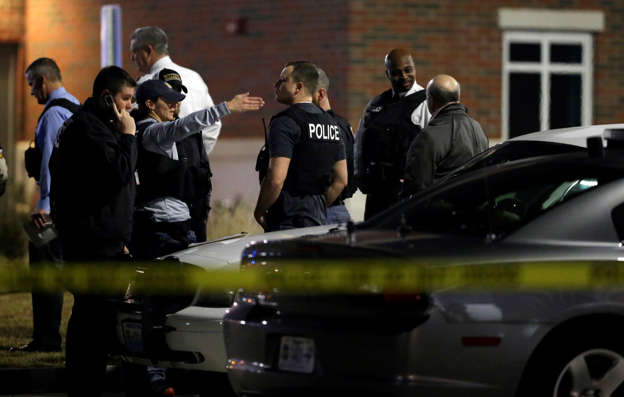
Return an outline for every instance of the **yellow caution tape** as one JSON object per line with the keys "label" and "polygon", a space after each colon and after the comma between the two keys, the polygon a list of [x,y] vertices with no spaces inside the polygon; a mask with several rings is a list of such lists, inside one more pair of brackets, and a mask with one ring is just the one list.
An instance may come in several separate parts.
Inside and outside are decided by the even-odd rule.
{"label": "yellow caution tape", "polygon": [[191,294],[198,290],[213,291],[235,290],[239,288],[259,290],[301,291],[325,293],[404,292],[424,292],[450,288],[465,289],[519,290],[534,289],[599,289],[624,287],[624,262],[583,262],[493,263],[464,265],[391,259],[387,260],[368,260],[349,263],[343,261],[282,261],[246,268],[242,271],[220,270],[206,270],[196,266],[173,262],[155,262],[127,265],[94,263],[64,265],[61,271],[54,266],[39,266],[32,271],[24,270],[0,271],[0,291],[55,290],[62,288],[75,292],[94,294],[111,294],[117,296],[126,292],[131,283],[134,292],[152,294]]}
{"label": "yellow caution tape", "polygon": [[0,291],[55,290],[64,288],[73,292],[119,296],[127,291],[130,283],[134,292],[152,294],[193,294],[199,289],[206,291],[235,290],[239,288],[267,291],[271,290],[326,293],[423,292],[452,288],[473,290],[477,289],[500,290],[557,289],[561,290],[619,288],[624,288],[624,262],[552,262],[530,263],[495,263],[463,265],[390,259],[392,260],[370,260],[347,263],[343,261],[283,261],[247,268],[242,271],[220,270],[206,270],[195,266],[177,263],[163,262],[127,265],[94,263],[64,265],[62,271],[53,266],[41,266],[31,271],[25,270],[0,271]]}

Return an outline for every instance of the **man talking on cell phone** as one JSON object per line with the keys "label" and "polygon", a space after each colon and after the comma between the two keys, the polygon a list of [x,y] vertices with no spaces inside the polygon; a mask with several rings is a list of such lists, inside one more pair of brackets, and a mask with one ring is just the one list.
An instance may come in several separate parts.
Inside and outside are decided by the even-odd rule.
{"label": "man talking on cell phone", "polygon": [[[96,262],[114,262],[125,263],[129,261],[127,245],[130,240],[136,187],[134,176],[137,160],[136,127],[133,119],[128,113],[134,98],[136,82],[125,70],[115,66],[109,66],[100,71],[94,81],[92,95],[79,110],[61,128],[50,166],[52,173],[51,201],[53,218],[58,230],[65,262],[69,265]],[[105,373],[110,337],[114,332],[114,319],[102,296],[88,293],[79,288],[73,292],[74,303],[67,333],[66,360],[68,396],[100,396]]]}

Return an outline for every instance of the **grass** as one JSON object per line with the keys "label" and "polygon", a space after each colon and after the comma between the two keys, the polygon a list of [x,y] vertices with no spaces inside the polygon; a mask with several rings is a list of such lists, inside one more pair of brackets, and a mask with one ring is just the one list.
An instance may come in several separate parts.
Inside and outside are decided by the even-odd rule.
{"label": "grass", "polygon": [[254,234],[263,233],[262,229],[257,223],[254,218],[253,213],[254,208],[241,200],[236,200],[230,204],[219,202],[214,203],[210,213],[207,225],[207,237],[208,241],[222,237],[245,232],[249,234]]}
{"label": "grass", "polygon": [[[9,353],[8,348],[15,346],[20,346],[30,342],[32,334],[32,309],[30,292],[0,294],[0,368],[10,367],[15,368],[56,367],[64,367],[64,353]],[[71,294],[65,292],[61,330],[62,337],[64,342],[69,317],[73,303],[73,298]]]}
{"label": "grass", "polygon": [[[0,368],[8,368],[60,367],[64,366],[64,353],[7,353],[10,347],[23,345],[30,342],[32,334],[32,316],[31,295],[27,292],[15,292],[3,290],[0,284]],[[213,207],[207,227],[208,240],[239,233],[244,231],[250,234],[257,234],[263,231],[253,218],[253,207],[237,199],[230,205],[219,202],[213,203]],[[13,220],[5,223],[4,234],[0,223],[0,239],[2,243],[0,247],[0,272],[9,271],[26,267],[27,260],[24,256],[25,237],[21,229],[22,221],[17,215]],[[67,324],[73,302],[72,294],[66,293],[63,308],[61,332],[64,342]],[[9,240],[13,247],[6,245]],[[7,241],[3,238],[10,236]]]}

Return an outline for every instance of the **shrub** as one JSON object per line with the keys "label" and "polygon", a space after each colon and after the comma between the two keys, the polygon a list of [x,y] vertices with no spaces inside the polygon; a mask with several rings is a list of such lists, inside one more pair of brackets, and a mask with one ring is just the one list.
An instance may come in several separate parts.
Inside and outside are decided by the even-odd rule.
{"label": "shrub", "polygon": [[222,237],[245,232],[249,234],[257,234],[263,232],[262,228],[258,225],[253,216],[254,207],[238,198],[231,202],[219,201],[212,203],[212,209],[209,215],[207,226],[207,237],[208,241]]}

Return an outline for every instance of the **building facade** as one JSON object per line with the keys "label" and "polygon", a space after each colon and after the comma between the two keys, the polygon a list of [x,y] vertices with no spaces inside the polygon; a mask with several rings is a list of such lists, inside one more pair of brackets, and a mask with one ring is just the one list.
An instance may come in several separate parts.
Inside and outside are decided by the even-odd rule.
{"label": "building facade", "polygon": [[[203,76],[216,103],[229,98],[236,93],[246,91],[265,97],[267,105],[261,114],[251,114],[224,120],[220,144],[215,148],[217,198],[240,193],[218,178],[234,166],[242,176],[253,166],[254,154],[263,139],[262,116],[267,120],[282,107],[273,100],[273,85],[286,61],[307,59],[326,69],[331,79],[329,94],[334,109],[348,118],[355,127],[368,100],[389,87],[384,74],[384,54],[391,48],[404,47],[413,49],[419,83],[424,86],[432,76],[440,73],[453,74],[462,85],[462,100],[493,141],[536,130],[582,124],[598,124],[624,121],[624,40],[620,33],[624,24],[624,0],[386,0],[253,1],[249,0],[181,0],[174,2],[128,0],[120,3],[120,26],[121,66],[137,77],[139,73],[129,58],[129,36],[137,26],[154,25],[162,27],[170,37],[170,54],[176,63],[195,69]],[[0,0],[0,83],[0,108],[0,144],[8,147],[8,154],[17,162],[23,145],[33,139],[36,121],[41,109],[30,96],[22,71],[33,60],[44,55],[55,59],[61,68],[65,87],[83,102],[90,94],[92,81],[101,66],[101,12],[107,1]],[[20,162],[12,167],[15,179],[24,179]],[[254,185],[242,195],[252,197],[258,191]],[[250,170],[249,181],[258,182]]]}

